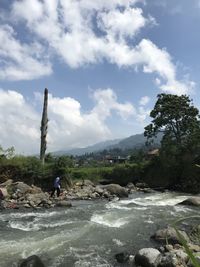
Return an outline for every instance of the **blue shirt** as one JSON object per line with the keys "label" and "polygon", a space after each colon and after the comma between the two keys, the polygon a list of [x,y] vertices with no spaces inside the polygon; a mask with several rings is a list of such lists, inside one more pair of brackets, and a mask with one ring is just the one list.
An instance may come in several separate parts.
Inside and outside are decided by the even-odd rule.
{"label": "blue shirt", "polygon": [[60,177],[56,177],[54,181],[54,187],[56,188],[60,188]]}

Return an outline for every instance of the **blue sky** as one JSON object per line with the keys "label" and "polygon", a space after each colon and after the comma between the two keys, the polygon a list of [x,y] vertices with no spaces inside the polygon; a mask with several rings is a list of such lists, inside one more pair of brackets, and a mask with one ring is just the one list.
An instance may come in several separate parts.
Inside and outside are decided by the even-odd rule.
{"label": "blue sky", "polygon": [[26,154],[39,152],[40,134],[40,126],[43,91],[46,86],[49,90],[49,118],[48,151],[87,146],[103,140],[119,138],[142,132],[145,125],[150,122],[149,113],[156,100],[156,95],[163,92],[177,94],[189,94],[198,108],[200,106],[199,99],[200,68],[199,59],[200,36],[199,32],[200,18],[200,0],[145,0],[18,0],[14,1],[0,0],[0,134],[0,144],[4,147],[14,146],[17,152]]}

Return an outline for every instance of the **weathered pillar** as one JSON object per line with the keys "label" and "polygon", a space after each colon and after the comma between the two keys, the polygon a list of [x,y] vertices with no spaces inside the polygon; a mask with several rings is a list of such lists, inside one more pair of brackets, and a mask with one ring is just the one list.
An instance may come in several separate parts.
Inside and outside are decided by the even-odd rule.
{"label": "weathered pillar", "polygon": [[41,126],[40,131],[41,129],[41,138],[40,155],[40,159],[42,162],[43,165],[45,161],[45,152],[47,147],[47,143],[46,139],[47,135],[48,121],[47,113],[48,99],[48,89],[46,88],[45,87],[44,96],[43,112],[42,115]]}

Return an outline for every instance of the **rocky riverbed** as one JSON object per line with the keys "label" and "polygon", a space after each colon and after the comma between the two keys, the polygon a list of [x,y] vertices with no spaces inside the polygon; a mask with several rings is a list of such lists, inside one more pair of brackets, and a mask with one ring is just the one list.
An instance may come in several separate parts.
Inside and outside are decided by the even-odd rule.
{"label": "rocky riverbed", "polygon": [[47,208],[51,208],[56,206],[71,207],[70,201],[75,200],[105,199],[110,200],[117,197],[120,198],[128,197],[128,193],[129,194],[136,191],[151,192],[152,190],[143,184],[139,184],[141,188],[129,183],[127,187],[122,187],[118,184],[96,185],[89,180],[85,180],[84,183],[76,183],[70,188],[66,190],[62,190],[61,194],[59,198],[53,197],[52,199],[50,196],[50,192],[43,192],[41,188],[34,186],[35,185],[30,186],[22,182],[13,182],[12,180],[8,180],[8,181],[0,185],[0,189],[4,196],[1,202],[1,208],[9,208],[13,209],[26,208],[40,208],[42,207]]}

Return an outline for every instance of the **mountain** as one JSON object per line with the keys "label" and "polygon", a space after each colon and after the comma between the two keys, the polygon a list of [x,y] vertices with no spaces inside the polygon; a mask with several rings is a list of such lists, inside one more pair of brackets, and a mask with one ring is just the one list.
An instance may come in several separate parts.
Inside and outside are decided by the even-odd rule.
{"label": "mountain", "polygon": [[[118,148],[123,150],[128,149],[140,148],[140,147],[144,146],[146,141],[146,137],[144,137],[144,134],[135,134],[137,135],[133,135],[124,139],[109,140],[104,142],[102,142],[83,148],[76,148],[68,150],[58,151],[51,154],[58,156],[63,155],[75,155],[79,156],[88,153],[97,152],[101,151],[105,149],[109,150],[110,149]],[[155,144],[159,144],[162,138],[162,137],[161,133],[155,140]]]}
{"label": "mountain", "polygon": [[83,148],[76,148],[68,150],[58,151],[51,153],[56,156],[65,155],[75,155],[79,156],[88,153],[97,152],[109,148],[107,147],[111,147],[119,143],[121,139],[117,139],[113,140],[109,140],[102,142],[100,142],[96,144]]}

